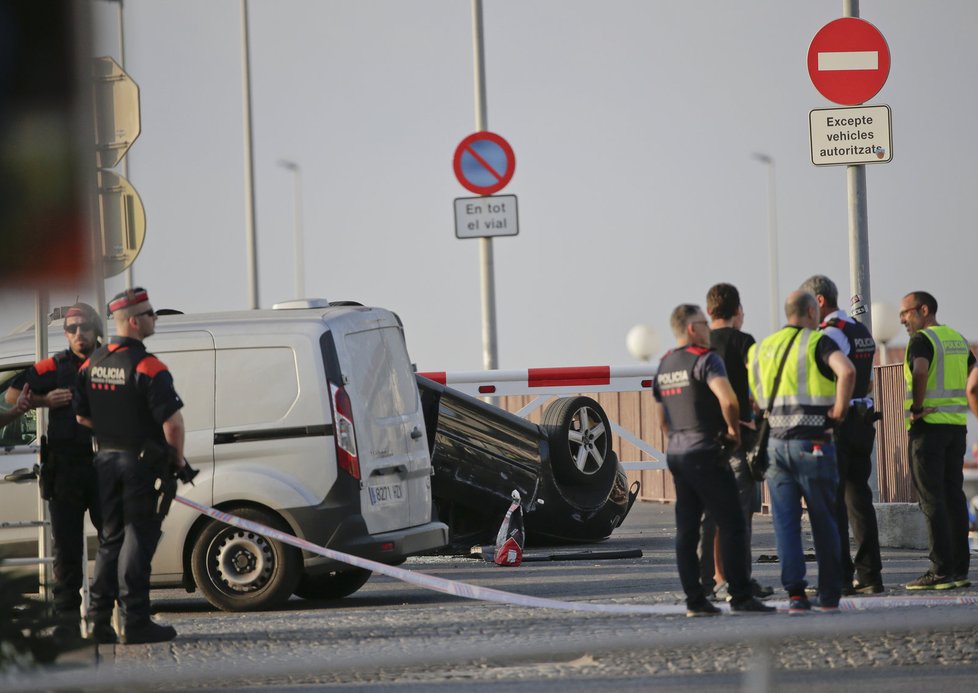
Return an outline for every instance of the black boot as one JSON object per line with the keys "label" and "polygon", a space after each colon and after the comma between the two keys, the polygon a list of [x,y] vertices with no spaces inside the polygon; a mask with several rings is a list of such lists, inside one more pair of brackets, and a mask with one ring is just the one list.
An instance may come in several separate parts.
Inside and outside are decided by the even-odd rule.
{"label": "black boot", "polygon": [[89,637],[99,644],[115,644],[119,641],[116,632],[109,621],[96,621],[91,629]]}
{"label": "black boot", "polygon": [[152,621],[148,621],[139,625],[127,626],[125,631],[124,640],[124,644],[139,644],[165,642],[173,639],[176,635],[175,629],[171,626],[158,624]]}

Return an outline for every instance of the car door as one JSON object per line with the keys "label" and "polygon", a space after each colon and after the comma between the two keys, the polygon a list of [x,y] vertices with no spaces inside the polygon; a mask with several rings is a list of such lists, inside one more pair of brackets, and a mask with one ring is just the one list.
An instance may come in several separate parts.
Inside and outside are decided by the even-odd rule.
{"label": "car door", "polygon": [[392,324],[348,333],[343,337],[347,353],[351,357],[344,373],[356,415],[356,432],[361,474],[361,512],[372,534],[422,524],[430,520],[430,461],[419,394],[400,328]]}

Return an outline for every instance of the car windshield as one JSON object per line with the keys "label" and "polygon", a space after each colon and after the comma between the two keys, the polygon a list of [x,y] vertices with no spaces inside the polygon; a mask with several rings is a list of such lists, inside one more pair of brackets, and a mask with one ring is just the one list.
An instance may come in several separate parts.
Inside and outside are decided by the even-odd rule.
{"label": "car windshield", "polygon": [[364,407],[376,421],[414,413],[417,409],[418,398],[414,377],[401,333],[397,328],[384,328],[348,334],[346,340],[350,352],[359,356],[353,361],[351,376],[365,400]]}
{"label": "car windshield", "polygon": [[[5,448],[28,444],[34,441],[36,437],[36,410],[29,411],[0,428],[0,444]],[[6,412],[12,408],[13,404],[7,402],[8,391],[14,379],[24,368],[0,371],[0,411]]]}

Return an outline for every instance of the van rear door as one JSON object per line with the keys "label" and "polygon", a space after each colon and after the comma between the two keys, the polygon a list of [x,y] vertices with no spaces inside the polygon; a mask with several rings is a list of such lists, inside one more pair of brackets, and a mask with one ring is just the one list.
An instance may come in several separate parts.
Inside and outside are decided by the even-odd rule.
{"label": "van rear door", "polygon": [[349,331],[343,336],[337,335],[337,341],[342,341],[346,358],[341,355],[345,385],[353,412],[361,481],[361,512],[371,534],[423,524],[431,520],[430,461],[419,395],[401,329],[392,315],[388,313],[389,320],[373,321],[374,328]]}

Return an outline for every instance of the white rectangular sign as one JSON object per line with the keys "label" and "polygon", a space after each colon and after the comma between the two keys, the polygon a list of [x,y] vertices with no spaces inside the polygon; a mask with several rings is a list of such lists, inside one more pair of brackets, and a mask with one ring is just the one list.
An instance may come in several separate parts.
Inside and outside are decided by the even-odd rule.
{"label": "white rectangular sign", "polygon": [[811,161],[817,166],[886,163],[892,160],[891,114],[888,105],[825,109],[817,109],[810,112]]}
{"label": "white rectangular sign", "polygon": [[454,202],[456,235],[458,239],[498,236],[518,236],[518,220],[517,197],[513,195],[498,195],[464,198],[456,198]]}

